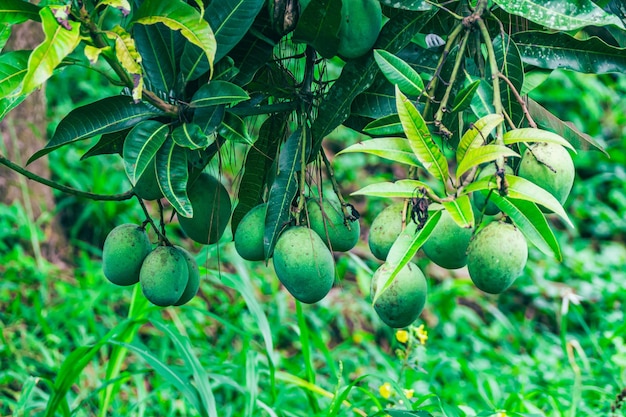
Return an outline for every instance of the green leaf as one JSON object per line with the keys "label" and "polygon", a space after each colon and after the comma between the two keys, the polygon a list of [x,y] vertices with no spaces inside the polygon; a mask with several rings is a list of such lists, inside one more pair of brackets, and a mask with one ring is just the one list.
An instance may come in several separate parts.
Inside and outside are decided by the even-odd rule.
{"label": "green leaf", "polygon": [[145,0],[141,5],[134,15],[132,23],[137,23],[145,25],[149,25],[161,23],[173,30],[180,31],[183,36],[191,43],[199,47],[208,60],[210,70],[212,70],[217,48],[216,39],[210,26],[194,8],[181,0],[159,1],[161,0]]}
{"label": "green leaf", "polygon": [[545,130],[534,128],[521,128],[508,131],[503,135],[504,144],[508,145],[521,142],[523,143],[538,142],[559,144],[560,145],[566,147],[575,151],[573,146],[566,140],[562,137],[554,133]]}
{"label": "green leaf", "polygon": [[445,209],[449,212],[453,220],[461,227],[466,228],[470,228],[474,227],[474,216],[471,202],[468,195],[461,195],[451,201],[443,201],[442,204]]}
{"label": "green leaf", "polygon": [[300,129],[292,133],[283,146],[279,158],[279,170],[269,192],[264,239],[264,247],[265,255],[267,259],[272,256],[273,250],[277,240],[282,231],[289,223],[291,219],[290,217],[291,205],[298,191],[298,176],[302,163],[302,141],[306,139],[304,132]]}
{"label": "green leaf", "polygon": [[165,141],[169,133],[169,126],[154,120],[142,121],[130,130],[123,146],[123,155],[125,170],[132,185],[135,186],[141,176]]}
{"label": "green leaf", "polygon": [[53,136],[43,149],[35,153],[28,161],[28,164],[62,146],[101,134],[120,131],[128,128],[143,120],[163,114],[156,109],[141,102],[135,104],[132,98],[127,96],[112,96],[72,110],[59,124]]}
{"label": "green leaf", "polygon": [[208,147],[211,142],[211,137],[204,134],[200,126],[194,123],[184,123],[173,130],[172,136],[177,145],[193,150],[204,149]]}
{"label": "green leaf", "polygon": [[425,169],[432,175],[443,183],[446,182],[449,176],[446,158],[432,138],[425,121],[414,105],[402,94],[396,85],[396,104],[401,122],[411,148]]}
{"label": "green leaf", "polygon": [[26,94],[37,88],[47,80],[52,75],[54,70],[62,61],[67,56],[77,47],[80,41],[80,23],[73,21],[68,23],[71,27],[70,31],[58,23],[53,11],[49,8],[41,8],[40,13],[45,39],[41,44],[34,49],[30,55],[28,62],[28,70],[24,77],[22,87],[21,93]]}
{"label": "green leaf", "polygon": [[[357,95],[363,92],[370,86],[374,79],[378,68],[372,55],[369,54],[362,58],[351,61],[344,66],[340,76],[331,87],[326,98],[319,107],[318,116],[312,126],[312,133],[313,139],[311,156],[315,158],[319,151],[323,138],[348,118],[351,104]],[[431,18],[435,14],[434,10],[424,12],[402,12],[390,19],[383,27],[373,48],[383,49],[391,53],[397,53],[410,42],[414,34],[418,32]]]}
{"label": "green leaf", "polygon": [[542,205],[560,216],[568,226],[574,227],[572,223],[561,205],[552,194],[532,182],[521,177],[511,175],[507,175],[506,178],[509,186],[508,191],[508,195],[510,198],[526,200]]}
{"label": "green leaf", "polygon": [[516,33],[513,38],[519,49],[524,63],[541,68],[551,69],[562,68],[585,73],[598,74],[615,72],[620,73],[626,72],[626,48],[618,48],[608,45],[597,37],[593,37],[586,40],[579,40],[567,34],[561,33],[552,33],[536,31]]}
{"label": "green leaf", "polygon": [[[517,92],[521,91],[524,79],[524,70],[520,53],[516,45],[507,34],[501,34],[492,40],[499,72],[511,82]],[[524,118],[522,106],[517,99],[513,90],[508,83],[501,83],[501,97],[505,112],[509,115],[515,126],[519,126]]]}
{"label": "green leaf", "polygon": [[424,85],[422,80],[418,73],[408,64],[400,58],[384,50],[376,49],[374,52],[374,57],[383,74],[392,84],[397,85],[400,91],[407,95],[414,96],[420,95],[424,89]]}
{"label": "green leaf", "polygon": [[8,24],[0,24],[0,52],[5,46],[8,41],[11,34],[11,30],[12,26]]}
{"label": "green leaf", "polygon": [[480,80],[475,80],[463,88],[455,97],[452,108],[451,113],[454,113],[462,111],[469,107],[476,91],[480,84]]}
{"label": "green leaf", "polygon": [[302,11],[293,35],[295,42],[305,42],[312,46],[319,52],[322,57],[331,58],[336,55],[339,42],[338,34],[341,23],[342,0],[311,0],[308,6]]}
{"label": "green leaf", "polygon": [[367,124],[363,130],[366,133],[370,135],[383,136],[405,135],[399,117],[397,113],[386,116],[377,119]]}
{"label": "green leaf", "polygon": [[423,228],[419,230],[408,226],[398,237],[392,246],[390,250],[386,261],[381,268],[380,273],[379,280],[384,283],[376,293],[372,301],[372,305],[375,304],[379,297],[389,288],[396,276],[405,265],[410,262],[421,247],[428,239],[434,229],[442,214],[440,209],[429,216]]}
{"label": "green leaf", "polygon": [[529,99],[529,111],[531,115],[540,126],[553,131],[564,138],[578,149],[588,150],[592,147],[602,152],[607,156],[609,156],[603,147],[593,138],[587,134],[579,130],[573,123],[562,121],[534,100]]}
{"label": "green leaf", "polygon": [[220,106],[198,108],[194,111],[193,122],[199,126],[204,134],[208,136],[216,132],[224,119],[225,115],[225,105],[218,105]]}
{"label": "green leaf", "polygon": [[135,46],[135,41],[125,29],[118,25],[111,30],[104,32],[108,38],[114,40],[115,47],[114,49],[117,60],[133,79],[134,85],[132,91],[133,98],[137,101],[141,99],[143,88],[143,69],[141,65],[141,57]]}
{"label": "green leaf", "polygon": [[356,116],[362,116],[368,118],[378,118],[388,116],[397,113],[393,88],[390,84],[385,81],[383,85],[379,85],[375,82],[373,86],[364,92],[358,95],[352,103],[351,108],[351,115]]}
{"label": "green leaf", "polygon": [[461,176],[472,168],[478,165],[489,162],[494,161],[500,157],[521,157],[518,153],[505,146],[499,145],[485,145],[478,147],[469,149],[457,167],[457,173],[456,171],[457,178],[460,178]]}
{"label": "green leaf", "polygon": [[348,153],[356,153],[361,152],[375,155],[380,157],[407,165],[420,167],[421,163],[413,152],[407,139],[405,138],[389,137],[387,138],[379,138],[367,140],[352,145],[340,151],[337,155]]}
{"label": "green leaf", "polygon": [[562,261],[562,256],[559,244],[552,231],[544,215],[535,203],[529,201],[503,197],[493,192],[489,199],[503,212],[509,217],[531,243],[546,255],[554,255],[557,260]]}
{"label": "green leaf", "polygon": [[246,143],[250,145],[254,143],[248,132],[246,125],[242,118],[230,112],[226,112],[225,118],[219,128],[219,134],[231,141],[241,143]]}
{"label": "green leaf", "polygon": [[30,51],[11,51],[0,54],[0,98],[6,97],[18,89],[27,71],[27,67]]}
{"label": "green leaf", "polygon": [[187,164],[187,154],[184,149],[176,145],[171,136],[168,136],[156,155],[157,178],[160,187],[163,194],[178,214],[189,218],[193,216],[193,209],[187,194],[188,171]]}
{"label": "green leaf", "polygon": [[460,140],[456,153],[457,163],[459,163],[464,159],[465,155],[468,150],[482,146],[485,144],[490,133],[504,120],[502,116],[497,114],[490,114],[483,117],[473,124],[463,135]]}
{"label": "green leaf", "polygon": [[385,182],[370,184],[350,194],[353,195],[363,195],[377,197],[383,197],[390,198],[394,197],[403,198],[414,198],[418,189],[425,188],[430,193],[432,193],[432,189],[425,183],[417,180],[408,180],[401,180],[394,182]]}
{"label": "green leaf", "polygon": [[247,92],[237,85],[224,81],[211,81],[211,82],[202,86],[196,91],[190,104],[190,107],[194,108],[207,107],[223,104],[235,104],[250,98]]}
{"label": "green leaf", "polygon": [[109,154],[117,154],[122,155],[123,151],[123,145],[126,137],[130,131],[130,128],[125,130],[102,135],[98,142],[94,145],[81,157],[81,161],[93,156]]}
{"label": "green leaf", "polygon": [[41,21],[41,18],[39,13],[41,8],[36,5],[23,0],[3,0],[0,6],[0,24],[8,24],[13,25],[21,23],[28,20]]}
{"label": "green leaf", "polygon": [[614,25],[624,29],[624,25],[618,17],[606,12],[600,7],[590,0],[577,0],[573,2],[569,0],[555,0],[548,2],[541,0],[494,0],[494,2],[504,9],[508,13],[522,17],[547,28],[555,30],[571,31],[588,26],[599,26]]}
{"label": "green leaf", "polygon": [[18,96],[14,96],[0,99],[0,121],[2,121],[7,114],[16,107],[24,101],[29,95],[20,95]]}
{"label": "green leaf", "polygon": [[380,0],[381,4],[389,7],[403,10],[416,11],[427,11],[432,9],[433,7],[430,3],[424,0],[404,0],[400,1],[394,0]]}

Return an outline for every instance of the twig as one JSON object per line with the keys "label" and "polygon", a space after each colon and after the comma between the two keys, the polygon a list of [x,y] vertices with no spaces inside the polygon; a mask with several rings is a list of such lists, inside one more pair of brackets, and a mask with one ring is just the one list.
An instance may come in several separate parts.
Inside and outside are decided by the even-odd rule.
{"label": "twig", "polygon": [[533,128],[537,128],[537,125],[530,114],[527,107],[526,103],[508,77],[498,71],[498,77],[506,82],[509,87],[514,95],[521,106],[524,114],[527,120],[528,120],[529,126]]}

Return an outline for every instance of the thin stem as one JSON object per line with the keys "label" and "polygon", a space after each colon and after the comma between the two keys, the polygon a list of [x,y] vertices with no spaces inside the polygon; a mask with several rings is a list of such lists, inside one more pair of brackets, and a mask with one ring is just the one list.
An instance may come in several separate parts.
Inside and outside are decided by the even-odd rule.
{"label": "thin stem", "polygon": [[[477,22],[479,27],[487,48],[488,58],[492,75],[493,87],[493,103],[496,114],[503,114],[503,108],[501,100],[501,94],[498,74],[500,74],[492,41],[487,28],[482,18],[477,20]],[[503,128],[501,123],[497,129],[496,144],[503,145]]]}
{"label": "thin stem", "polygon": [[526,103],[508,77],[501,73],[497,73],[498,77],[506,82],[512,92],[521,106],[524,114],[527,119],[529,126],[533,128],[537,128],[537,125],[532,117],[529,112]]}
{"label": "thin stem", "polygon": [[[137,198],[146,218],[143,224],[149,223],[159,238],[159,244],[164,243],[168,246],[173,246],[169,241],[165,235],[165,230],[160,230],[154,222],[151,217],[143,200],[137,195]],[[162,208],[160,201],[159,202],[159,207]]]}
{"label": "thin stem", "polygon": [[[335,177],[331,162],[329,160],[323,148],[320,148],[320,153],[321,157],[326,169],[327,173],[332,185],[333,190],[337,196],[341,205],[343,213],[345,219],[352,217],[352,213],[348,212],[347,204],[343,198],[340,190],[339,185]],[[350,231],[350,222],[344,222]]]}
{"label": "thin stem", "polygon": [[469,36],[470,32],[466,31],[463,37],[456,59],[450,78],[448,85],[437,112],[434,118],[435,126],[442,122],[444,112],[448,111],[447,110],[447,104],[449,99],[460,67],[463,60],[465,50]]}
{"label": "thin stem", "polygon": [[132,198],[134,194],[133,190],[126,191],[125,193],[110,195],[105,195],[92,193],[79,190],[66,186],[44,178],[14,163],[2,155],[0,153],[0,164],[5,166],[32,180],[65,193],[79,197],[97,201],[123,201]]}

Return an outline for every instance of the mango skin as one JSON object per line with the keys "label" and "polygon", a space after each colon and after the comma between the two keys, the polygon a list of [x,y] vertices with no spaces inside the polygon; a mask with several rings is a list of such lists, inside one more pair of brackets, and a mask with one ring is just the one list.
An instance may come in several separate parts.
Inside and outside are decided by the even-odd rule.
{"label": "mango skin", "polygon": [[343,213],[339,201],[336,201],[331,198],[324,198],[321,204],[318,200],[314,199],[307,200],[307,210],[310,228],[316,232],[322,239],[329,249],[340,252],[346,252],[354,248],[359,239],[360,233],[360,225],[358,220],[352,221],[348,220],[350,228],[346,226]]}
{"label": "mango skin", "polygon": [[467,264],[467,249],[473,232],[471,228],[464,228],[458,225],[452,218],[447,210],[443,210],[442,215],[435,228],[429,238],[423,246],[423,249],[426,255],[431,261],[440,266],[447,269],[456,269],[461,268]]}
{"label": "mango skin", "polygon": [[156,171],[156,163],[154,157],[151,162],[142,174],[136,183],[134,189],[135,193],[141,198],[145,200],[151,201],[163,198],[163,194],[158,183]]}
{"label": "mango skin", "polygon": [[279,238],[274,248],[273,259],[274,269],[279,280],[296,299],[304,303],[311,304],[319,301],[325,297],[333,286],[335,275],[334,259],[331,253],[317,233],[306,227],[298,226],[285,230]]}
{"label": "mango skin", "polygon": [[200,275],[198,266],[196,261],[192,255],[185,249],[179,246],[175,246],[183,255],[185,259],[188,269],[188,280],[184,290],[181,296],[175,304],[174,302],[174,306],[178,306],[183,305],[190,301],[197,293],[199,288],[200,280]]}
{"label": "mango skin", "polygon": [[518,171],[519,176],[529,180],[551,193],[561,204],[565,203],[572,189],[575,176],[575,169],[573,161],[568,151],[561,145],[549,143],[537,143],[528,148],[524,153],[521,160]]}
{"label": "mango skin", "polygon": [[382,11],[381,6],[378,0],[342,0],[341,23],[338,34],[339,42],[337,53],[343,58],[348,59],[353,59],[362,56],[372,49],[379,35],[382,25]]}
{"label": "mango skin", "polygon": [[372,223],[369,231],[368,240],[369,247],[373,255],[380,260],[385,261],[391,247],[402,231],[402,214],[404,203],[394,203],[379,213]]}
{"label": "mango skin", "polygon": [[509,288],[522,273],[528,257],[528,246],[523,234],[514,225],[498,221],[490,223],[478,232],[471,241],[468,248],[468,269],[470,277],[474,283],[480,290],[492,294],[499,294]]}
{"label": "mango skin", "polygon": [[[416,264],[409,262],[396,276],[390,287],[380,296],[374,305],[374,309],[383,322],[389,326],[395,328],[401,328],[410,325],[421,313],[425,305],[427,297],[428,287],[426,279],[423,273]],[[385,283],[382,277],[382,272],[391,268],[390,264],[385,263],[375,271],[371,284],[371,296],[373,300],[378,291]]]}
{"label": "mango skin", "polygon": [[220,239],[226,228],[230,219],[231,211],[232,207],[230,197],[226,189],[218,179],[206,173],[202,173],[191,185],[187,190],[188,196],[194,211],[193,217],[187,218],[179,215],[178,217],[181,227],[188,237],[197,242],[203,244],[211,244],[216,242]]}
{"label": "mango skin", "polygon": [[267,203],[263,203],[258,205],[248,212],[242,219],[238,225],[234,237],[235,249],[242,258],[251,261],[260,261],[265,259],[264,246],[265,220],[267,208]]}
{"label": "mango skin", "polygon": [[189,278],[189,271],[185,257],[182,251],[176,247],[168,246],[160,246],[150,253],[145,259],[141,268],[139,280],[143,294],[150,302],[158,306],[165,307],[173,305],[180,300],[187,285]]}
{"label": "mango skin", "polygon": [[[483,211],[484,207],[484,214],[489,215],[495,215],[500,212],[499,208],[491,201],[487,202],[486,208],[485,205],[487,198],[487,194],[488,190],[484,195],[481,191],[479,191],[472,194],[477,211]],[[496,182],[495,172],[496,174],[496,168],[495,164],[489,164],[480,171],[476,178],[478,180],[489,176],[493,177],[493,181]],[[514,175],[513,169],[509,165],[505,165],[505,175]],[[492,193],[498,191],[494,190]]]}
{"label": "mango skin", "polygon": [[145,257],[149,254],[152,249],[146,230],[135,224],[124,224],[116,227],[107,235],[103,248],[103,273],[108,280],[117,285],[124,286],[133,285],[139,281],[140,270]]}

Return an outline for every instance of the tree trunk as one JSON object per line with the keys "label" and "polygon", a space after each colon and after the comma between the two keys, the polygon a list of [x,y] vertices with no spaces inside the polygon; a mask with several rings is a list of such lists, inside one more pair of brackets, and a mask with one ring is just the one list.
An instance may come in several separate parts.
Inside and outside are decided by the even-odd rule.
{"label": "tree trunk", "polygon": [[[26,211],[31,224],[37,223],[46,235],[41,243],[37,239],[31,240],[35,257],[41,255],[50,261],[57,262],[63,259],[67,249],[67,243],[57,216],[41,221],[42,215],[54,211],[55,205],[52,189],[22,176],[4,166],[0,166],[0,203],[8,205],[19,201]],[[46,144],[46,107],[45,88],[33,93],[15,109],[10,112],[0,124],[1,150],[12,161],[23,166],[30,156]],[[13,27],[12,35],[4,49],[11,50],[32,49],[44,40],[41,23],[29,21]],[[50,178],[50,170],[46,158],[42,158],[27,166],[29,170],[44,178]]]}

